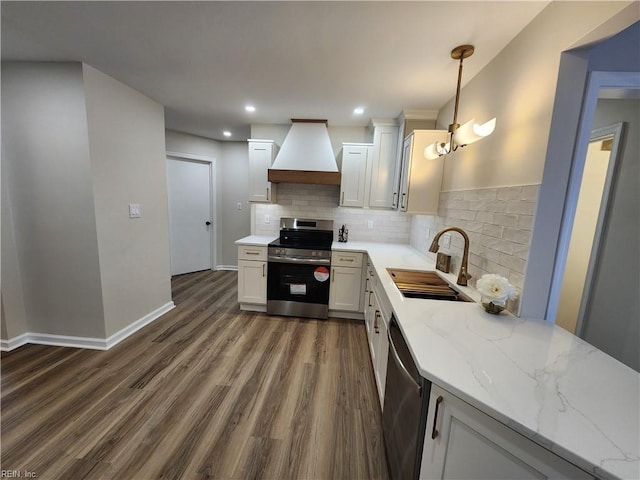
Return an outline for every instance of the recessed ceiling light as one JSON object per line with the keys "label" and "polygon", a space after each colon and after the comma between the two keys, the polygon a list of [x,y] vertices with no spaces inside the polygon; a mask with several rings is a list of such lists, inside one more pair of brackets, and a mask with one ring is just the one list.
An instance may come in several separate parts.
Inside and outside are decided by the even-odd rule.
{"label": "recessed ceiling light", "polygon": [[364,108],[362,107],[358,107],[354,109],[353,112],[356,115],[362,115],[364,112]]}
{"label": "recessed ceiling light", "polygon": [[251,113],[255,112],[256,108],[252,105],[246,105],[245,108],[246,111]]}
{"label": "recessed ceiling light", "polygon": [[232,135],[233,134],[229,131],[225,130],[224,132],[223,130],[223,135],[226,137],[231,137]]}

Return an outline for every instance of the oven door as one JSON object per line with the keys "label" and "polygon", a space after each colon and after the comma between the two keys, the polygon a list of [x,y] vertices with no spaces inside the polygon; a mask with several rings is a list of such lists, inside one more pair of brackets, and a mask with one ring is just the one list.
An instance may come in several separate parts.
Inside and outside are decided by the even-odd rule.
{"label": "oven door", "polygon": [[328,311],[330,280],[330,264],[324,265],[314,261],[309,262],[290,260],[268,262],[267,289],[267,313],[270,314],[327,319]]}

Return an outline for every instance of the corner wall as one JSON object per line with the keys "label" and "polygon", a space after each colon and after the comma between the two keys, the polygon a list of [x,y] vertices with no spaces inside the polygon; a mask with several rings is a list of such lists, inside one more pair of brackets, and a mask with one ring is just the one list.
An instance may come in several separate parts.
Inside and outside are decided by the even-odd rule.
{"label": "corner wall", "polygon": [[[129,87],[85,64],[83,68],[96,221],[106,336],[112,335],[148,314],[171,303],[171,293],[169,261],[168,214],[163,106]],[[128,207],[131,202],[141,204],[141,218],[130,219]]]}
{"label": "corner wall", "polygon": [[[105,332],[93,191],[82,68],[80,63],[25,63],[3,62],[2,67],[2,151],[2,178],[10,188],[8,201],[2,201],[3,237],[13,235],[14,245],[3,243],[3,258],[9,247],[11,256],[16,260],[16,269],[2,269],[3,304],[8,327],[21,307],[11,305],[17,298],[4,293],[22,290],[27,331],[42,333],[103,338]],[[13,218],[13,232],[6,222],[5,218]],[[18,277],[10,276],[11,271],[20,273]]]}

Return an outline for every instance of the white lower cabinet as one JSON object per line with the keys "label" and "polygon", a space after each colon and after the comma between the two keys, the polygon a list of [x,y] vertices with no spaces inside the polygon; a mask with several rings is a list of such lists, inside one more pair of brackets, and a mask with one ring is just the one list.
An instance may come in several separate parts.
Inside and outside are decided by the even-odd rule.
{"label": "white lower cabinet", "polygon": [[[267,297],[267,246],[262,246],[239,245],[238,250],[238,299],[241,309],[250,310],[255,310],[257,305],[266,309]],[[263,310],[261,307],[257,310]]]}
{"label": "white lower cabinet", "polygon": [[388,326],[388,315],[382,307],[382,303],[380,300],[381,292],[376,292],[377,288],[377,284],[373,267],[368,262],[364,294],[364,309],[365,325],[376,385],[381,406],[383,406],[386,377],[389,343],[387,334]]}
{"label": "white lower cabinet", "polygon": [[451,394],[436,385],[432,385],[427,420],[427,424],[420,475],[420,479],[548,479],[592,479],[592,477],[582,470]]}
{"label": "white lower cabinet", "polygon": [[383,406],[384,400],[389,343],[387,334],[388,328],[388,320],[383,313],[377,298],[376,303],[377,308],[374,313],[373,326],[373,349],[374,355],[372,358],[374,362],[374,371],[381,409]]}
{"label": "white lower cabinet", "polygon": [[362,312],[361,304],[362,292],[362,261],[363,254],[358,252],[346,252],[334,251],[332,253],[331,280],[329,296],[329,309],[348,312]]}

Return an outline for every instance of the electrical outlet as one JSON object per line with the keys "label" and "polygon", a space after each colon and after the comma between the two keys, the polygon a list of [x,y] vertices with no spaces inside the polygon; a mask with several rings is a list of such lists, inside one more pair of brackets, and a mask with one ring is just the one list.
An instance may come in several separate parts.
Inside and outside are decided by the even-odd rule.
{"label": "electrical outlet", "polygon": [[140,218],[141,216],[141,208],[140,204],[129,204],[129,217],[132,218]]}
{"label": "electrical outlet", "polygon": [[265,214],[264,218],[264,222],[265,224],[269,224],[270,222],[270,216],[269,214]]}
{"label": "electrical outlet", "polygon": [[451,244],[451,238],[450,234],[444,234],[443,237],[443,246],[449,248]]}
{"label": "electrical outlet", "polygon": [[242,204],[241,202],[237,202],[237,210],[241,210],[243,209]]}
{"label": "electrical outlet", "polygon": [[373,229],[373,220],[368,220],[367,223],[367,228],[369,229]]}

